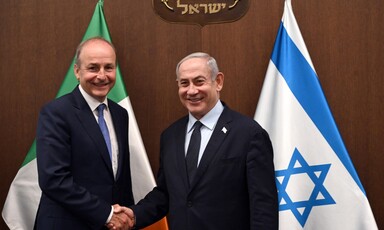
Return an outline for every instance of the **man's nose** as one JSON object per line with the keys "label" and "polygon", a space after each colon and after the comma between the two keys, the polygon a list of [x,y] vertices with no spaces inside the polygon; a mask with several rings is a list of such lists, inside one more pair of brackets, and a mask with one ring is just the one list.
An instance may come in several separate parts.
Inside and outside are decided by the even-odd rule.
{"label": "man's nose", "polygon": [[104,79],[106,76],[106,72],[104,68],[101,68],[98,73],[98,78],[100,78]]}
{"label": "man's nose", "polygon": [[192,83],[190,84],[189,85],[187,91],[188,94],[196,94],[198,92],[197,87],[198,86],[196,86]]}

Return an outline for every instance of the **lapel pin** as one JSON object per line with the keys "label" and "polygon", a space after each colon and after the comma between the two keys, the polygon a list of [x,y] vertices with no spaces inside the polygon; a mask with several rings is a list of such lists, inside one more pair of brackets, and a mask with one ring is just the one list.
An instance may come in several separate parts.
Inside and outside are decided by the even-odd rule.
{"label": "lapel pin", "polygon": [[222,131],[225,135],[227,131],[227,130],[224,126],[222,129]]}

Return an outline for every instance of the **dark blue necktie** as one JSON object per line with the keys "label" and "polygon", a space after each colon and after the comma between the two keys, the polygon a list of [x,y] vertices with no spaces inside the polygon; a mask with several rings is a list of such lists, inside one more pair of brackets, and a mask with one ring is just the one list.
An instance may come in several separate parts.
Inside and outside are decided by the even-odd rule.
{"label": "dark blue necktie", "polygon": [[106,143],[111,160],[112,158],[111,143],[108,128],[104,118],[104,110],[106,107],[106,105],[105,104],[101,104],[97,107],[98,113],[98,123],[104,137],[104,139]]}
{"label": "dark blue necktie", "polygon": [[189,183],[192,184],[193,179],[195,175],[197,168],[198,159],[200,147],[201,139],[201,133],[200,131],[202,124],[200,121],[196,121],[194,125],[194,128],[189,144],[186,157],[186,161],[187,171],[189,179]]}

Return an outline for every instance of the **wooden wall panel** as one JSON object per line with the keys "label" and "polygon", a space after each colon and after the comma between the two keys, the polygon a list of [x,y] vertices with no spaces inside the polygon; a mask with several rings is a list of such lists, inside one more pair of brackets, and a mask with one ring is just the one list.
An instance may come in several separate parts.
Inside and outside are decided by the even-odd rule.
{"label": "wooden wall panel", "polygon": [[[175,80],[175,65],[183,57],[192,52],[202,50],[215,56],[225,76],[225,83],[221,98],[234,109],[253,117],[283,10],[283,1],[266,1],[252,0],[247,14],[234,23],[215,24],[204,26],[167,23],[154,13],[151,1],[105,0],[104,8],[111,35],[118,52],[118,59],[153,171],[157,173],[158,165],[159,136],[162,130],[186,112],[179,102]],[[380,73],[384,58],[383,33],[384,9],[382,0],[319,1],[313,0],[293,0],[293,9],[325,94],[349,153],[366,191],[379,227],[384,228],[384,184],[380,177],[384,174],[384,167],[380,166],[384,159],[382,152],[383,147],[384,107],[382,101],[384,80]],[[2,208],[10,185],[20,166],[34,138],[38,113],[42,105],[54,98],[68,69],[77,45],[82,38],[91,18],[97,1],[3,0],[0,9],[0,98],[3,108],[0,114],[0,152],[0,203]],[[7,229],[1,219],[0,229]]]}

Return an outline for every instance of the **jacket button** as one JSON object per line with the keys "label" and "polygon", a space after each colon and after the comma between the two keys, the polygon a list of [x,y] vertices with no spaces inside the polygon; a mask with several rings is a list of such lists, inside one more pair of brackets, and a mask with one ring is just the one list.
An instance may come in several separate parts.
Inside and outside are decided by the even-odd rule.
{"label": "jacket button", "polygon": [[192,207],[193,206],[193,202],[192,201],[188,201],[187,204],[188,207]]}

